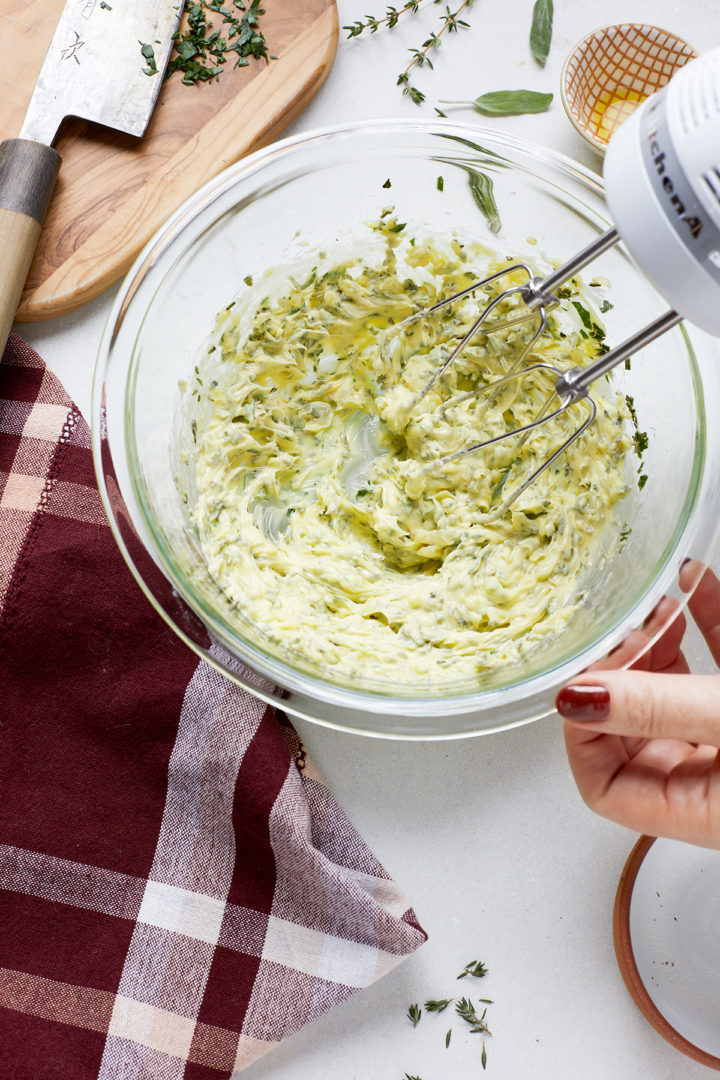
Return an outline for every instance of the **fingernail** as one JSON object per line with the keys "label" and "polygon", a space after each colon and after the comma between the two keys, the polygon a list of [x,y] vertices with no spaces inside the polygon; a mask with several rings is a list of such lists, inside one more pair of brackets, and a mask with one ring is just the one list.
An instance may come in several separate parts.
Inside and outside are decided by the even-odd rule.
{"label": "fingernail", "polygon": [[581,685],[565,686],[558,694],[556,698],[556,707],[561,716],[572,721],[599,721],[604,719],[610,714],[610,693],[606,687],[599,685]]}

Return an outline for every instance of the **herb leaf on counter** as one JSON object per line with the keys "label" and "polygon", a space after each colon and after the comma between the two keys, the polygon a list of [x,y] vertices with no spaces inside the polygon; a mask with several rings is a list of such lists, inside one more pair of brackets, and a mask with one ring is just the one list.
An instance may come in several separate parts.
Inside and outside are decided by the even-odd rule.
{"label": "herb leaf on counter", "polygon": [[547,110],[553,99],[553,94],[520,89],[518,90],[503,90],[488,92],[471,101],[444,102],[440,104],[457,104],[473,106],[477,111],[485,115],[508,115],[537,113]]}
{"label": "herb leaf on counter", "polygon": [[553,0],[536,0],[533,10],[532,21],[529,40],[532,54],[535,60],[543,67],[548,57],[552,37],[553,23]]}
{"label": "herb leaf on counter", "polygon": [[411,1004],[406,1015],[413,1025],[415,1028],[421,1019],[422,1011],[418,1004]]}

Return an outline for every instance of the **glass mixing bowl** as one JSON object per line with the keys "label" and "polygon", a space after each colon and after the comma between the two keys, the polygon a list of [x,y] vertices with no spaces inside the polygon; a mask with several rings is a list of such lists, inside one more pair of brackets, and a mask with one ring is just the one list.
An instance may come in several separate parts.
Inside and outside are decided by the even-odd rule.
{"label": "glass mixing bowl", "polygon": [[[567,628],[524,660],[465,683],[405,687],[376,681],[371,670],[350,683],[281,650],[233,609],[209,576],[189,525],[176,479],[180,446],[179,381],[188,378],[212,331],[216,314],[242,292],[243,280],[283,266],[302,276],[323,248],[329,264],[358,230],[390,204],[409,229],[457,235],[485,243],[499,253],[525,257],[546,268],[581,249],[609,226],[600,179],[590,171],[546,149],[495,131],[444,122],[378,121],[311,133],[278,142],[240,162],[204,187],[170,219],[140,255],[119,291],[101,344],[93,393],[93,444],[101,492],[119,546],[143,590],[170,625],[192,648],[236,682],[295,715],[353,732],[401,738],[441,738],[495,731],[549,715],[558,688],[590,663],[599,660],[643,622],[664,593],[686,602],[677,585],[678,569],[687,556],[705,560],[715,538],[720,500],[720,426],[707,420],[720,414],[720,350],[716,341],[688,326],[671,331],[615,374],[619,389],[633,396],[640,424],[650,435],[644,470],[649,478],[642,490],[633,482],[621,510],[630,535],[615,555],[585,568],[584,598]],[[605,317],[608,341],[613,345],[660,314],[667,306],[618,246],[600,257],[584,276],[607,278],[612,308]],[[470,179],[478,173],[491,181],[502,227],[493,232]]]}

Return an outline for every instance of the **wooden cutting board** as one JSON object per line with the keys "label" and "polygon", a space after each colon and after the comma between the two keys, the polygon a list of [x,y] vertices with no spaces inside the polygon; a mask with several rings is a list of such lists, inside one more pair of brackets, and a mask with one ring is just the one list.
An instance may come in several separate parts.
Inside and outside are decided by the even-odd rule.
{"label": "wooden cutting board", "polygon": [[[250,151],[270,142],[303,108],[325,80],[336,52],[338,32],[335,0],[267,0],[261,26],[273,61],[251,61],[248,68],[232,70],[231,59],[217,82],[183,86],[179,72],[164,83],[146,134],[140,140],[76,119],[65,121],[55,145],[63,159],[58,182],[17,316],[20,321],[39,321],[71,311],[102,292],[125,272],[141,248],[168,215],[205,182]],[[0,138],[16,137],[65,0],[0,0]]]}

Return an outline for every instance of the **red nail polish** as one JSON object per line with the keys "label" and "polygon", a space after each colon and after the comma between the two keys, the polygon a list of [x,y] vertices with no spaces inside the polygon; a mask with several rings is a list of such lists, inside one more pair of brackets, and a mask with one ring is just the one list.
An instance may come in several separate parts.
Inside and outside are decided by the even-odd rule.
{"label": "red nail polish", "polygon": [[558,694],[556,698],[556,707],[561,716],[572,721],[600,721],[606,718],[610,712],[610,693],[606,687],[599,685],[580,685],[565,686]]}

